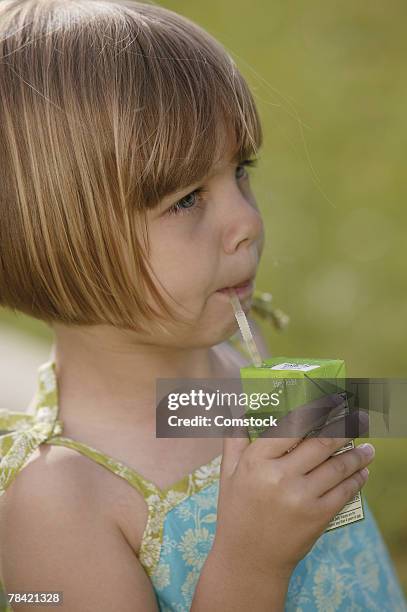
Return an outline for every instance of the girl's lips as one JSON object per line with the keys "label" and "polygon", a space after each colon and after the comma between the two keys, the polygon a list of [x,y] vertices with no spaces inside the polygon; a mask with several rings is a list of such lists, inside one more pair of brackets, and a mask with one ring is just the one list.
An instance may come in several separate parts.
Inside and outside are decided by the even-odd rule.
{"label": "girl's lips", "polygon": [[[253,288],[253,280],[249,281],[243,285],[237,286],[232,288],[236,291],[236,292],[239,298],[244,297],[248,294],[252,292]],[[219,290],[216,292],[228,295],[229,295],[229,290],[231,289],[227,287]]]}

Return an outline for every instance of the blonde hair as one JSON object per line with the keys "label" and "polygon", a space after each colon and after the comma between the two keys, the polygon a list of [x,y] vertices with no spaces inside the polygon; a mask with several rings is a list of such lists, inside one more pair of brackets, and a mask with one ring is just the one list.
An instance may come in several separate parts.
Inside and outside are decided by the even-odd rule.
{"label": "blonde hair", "polygon": [[[190,20],[160,6],[121,0],[0,0],[0,304],[47,322],[82,325],[109,324],[121,328],[145,330],[144,323],[175,315],[154,285],[148,260],[149,247],[146,211],[156,206],[164,196],[201,180],[219,158],[219,127],[222,123],[233,136],[240,161],[256,153],[262,142],[261,127],[252,94],[230,55],[211,35]],[[164,312],[152,308],[145,298],[149,293]]]}

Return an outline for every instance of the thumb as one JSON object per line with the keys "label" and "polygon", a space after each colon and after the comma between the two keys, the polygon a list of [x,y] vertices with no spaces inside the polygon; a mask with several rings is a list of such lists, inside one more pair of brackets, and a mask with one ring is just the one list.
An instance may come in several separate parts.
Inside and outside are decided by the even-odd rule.
{"label": "thumb", "polygon": [[220,478],[227,476],[231,476],[234,472],[239,461],[245,450],[251,444],[247,429],[248,428],[241,426],[235,426],[231,428],[228,426],[228,436],[223,438],[223,449],[222,460],[220,468]]}

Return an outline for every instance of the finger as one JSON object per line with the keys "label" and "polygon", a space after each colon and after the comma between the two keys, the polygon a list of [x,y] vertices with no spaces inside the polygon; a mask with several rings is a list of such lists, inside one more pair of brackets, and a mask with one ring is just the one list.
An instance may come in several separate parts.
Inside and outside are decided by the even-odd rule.
{"label": "finger", "polygon": [[[322,425],[326,420],[331,410],[337,407],[342,400],[336,393],[332,395],[326,395],[301,406],[291,411],[278,421],[277,427],[268,427],[252,444],[256,451],[266,458],[275,458],[283,455],[304,438],[304,436],[311,430]],[[273,438],[273,443],[271,444],[270,438]]]}
{"label": "finger", "polygon": [[[288,468],[298,473],[305,474],[309,472],[331,457],[334,453],[356,437],[359,436],[366,426],[367,415],[361,411],[356,411],[348,417],[342,417],[342,419],[328,424],[319,431],[317,436],[308,438],[304,440],[290,453],[283,458]],[[357,436],[342,436],[345,429],[345,419],[351,422],[358,421],[359,427],[351,427],[358,430]]]}
{"label": "finger", "polygon": [[317,503],[322,512],[325,512],[332,517],[342,510],[346,504],[350,502],[353,498],[360,490],[366,482],[368,477],[368,472],[358,471],[338,485],[317,499]]}
{"label": "finger", "polygon": [[305,475],[305,479],[310,491],[317,496],[321,496],[334,487],[353,474],[369,464],[373,459],[373,454],[369,455],[360,447],[339,454],[326,460],[324,463]]}

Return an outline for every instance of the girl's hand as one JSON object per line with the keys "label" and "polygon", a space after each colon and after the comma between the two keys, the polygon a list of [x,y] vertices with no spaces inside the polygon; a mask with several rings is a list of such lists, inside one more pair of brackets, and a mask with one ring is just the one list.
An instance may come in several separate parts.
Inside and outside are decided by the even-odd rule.
{"label": "girl's hand", "polygon": [[[355,437],[332,437],[343,431],[344,420],[338,420],[322,427],[318,436],[304,439],[305,424],[310,414],[308,405],[290,413],[281,423],[290,431],[290,437],[258,438],[251,443],[248,438],[224,437],[219,491],[217,529],[212,551],[232,567],[244,572],[262,572],[270,577],[270,571],[281,577],[288,577],[298,563],[309,551],[332,519],[362,487],[367,479],[367,473],[363,470],[374,458],[359,447],[332,457],[333,453]],[[366,414],[360,411],[353,413],[362,429],[367,426]],[[293,425],[298,435],[292,435]]]}

